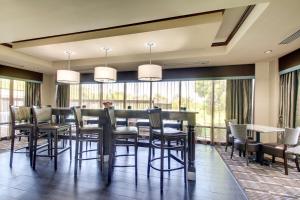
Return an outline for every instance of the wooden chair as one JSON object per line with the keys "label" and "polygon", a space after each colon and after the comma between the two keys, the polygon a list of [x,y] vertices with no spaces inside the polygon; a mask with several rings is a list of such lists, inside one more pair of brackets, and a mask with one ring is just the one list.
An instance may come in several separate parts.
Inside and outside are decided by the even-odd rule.
{"label": "wooden chair", "polygon": [[[32,121],[31,114],[31,108],[22,106],[20,107],[10,106],[11,127],[11,142],[10,163],[10,167],[12,167],[14,153],[29,153],[26,151],[20,151],[29,148],[30,165],[32,165],[33,149],[33,148],[34,126],[31,121]],[[28,138],[28,146],[17,149],[14,149],[15,143],[15,138],[20,138],[23,137]]]}
{"label": "wooden chair", "polygon": [[[164,172],[170,172],[175,170],[184,169],[184,181],[186,186],[187,177],[187,173],[186,168],[187,164],[186,153],[186,140],[187,134],[179,130],[170,128],[164,128],[161,115],[161,109],[160,108],[156,109],[148,109],[148,113],[150,125],[149,151],[148,156],[148,164],[147,175],[149,179],[150,173],[150,168],[160,171],[160,189],[163,193],[163,186]],[[171,150],[177,150],[184,152],[183,160],[171,154]],[[160,157],[152,158],[151,149],[155,148],[160,149]],[[171,168],[171,158],[181,164],[182,166],[174,168]],[[160,168],[155,167],[152,163],[157,160],[160,160]],[[164,164],[164,159],[166,158],[168,159],[168,167],[169,168],[165,169]],[[167,150],[168,154],[167,156],[164,155],[165,150]],[[178,145],[176,141],[182,141]]]}
{"label": "wooden chair", "polygon": [[[284,162],[284,164],[285,174],[288,175],[288,170],[287,159],[288,159],[287,155],[293,153],[291,154],[296,154],[295,148],[293,151],[293,147],[297,146],[299,135],[300,130],[299,128],[295,129],[291,128],[285,128],[285,131],[283,137],[283,144],[271,143],[262,144],[262,158],[261,163],[263,160],[264,154],[272,155],[272,161],[275,162],[276,157],[283,158]],[[297,155],[294,159],[297,167],[300,172],[298,161],[298,158]],[[295,151],[294,153],[292,152]]]}
{"label": "wooden chair", "polygon": [[[114,167],[134,167],[135,169],[135,183],[137,184],[138,169],[137,162],[138,139],[138,132],[136,127],[130,126],[116,126],[116,120],[113,107],[109,108],[105,108],[105,110],[109,125],[110,128],[111,126],[112,138],[111,154],[109,157],[109,165],[110,163],[109,175],[108,177],[110,178]],[[115,165],[114,162],[115,158],[121,156],[134,156],[135,162],[134,160],[134,165]],[[134,154],[117,154],[116,156],[116,147],[118,146],[134,146]],[[118,143],[119,140],[125,140],[125,142],[123,141],[122,143]],[[129,141],[132,140],[134,141]],[[109,182],[111,181],[110,179]]]}
{"label": "wooden chair", "polygon": [[244,152],[244,156],[246,157],[247,166],[249,163],[249,153],[257,153],[259,150],[259,144],[254,141],[249,139],[247,135],[247,125],[245,124],[233,124],[229,123],[230,128],[232,135],[233,140],[232,144],[231,159],[232,159],[235,146],[240,152]]}
{"label": "wooden chair", "polygon": [[[100,156],[100,166],[101,170],[103,169],[103,157],[104,159],[103,152],[103,130],[101,127],[89,126],[83,126],[82,116],[80,107],[72,107],[72,111],[75,119],[76,129],[76,135],[75,156],[75,167],[74,172],[75,176],[77,175],[78,163],[79,161],[79,167],[81,167],[81,164],[82,160],[91,160],[95,159],[98,160]],[[96,142],[97,144],[97,149],[87,149],[87,147],[85,151],[83,151],[83,142],[86,141],[86,147],[87,145],[88,147],[88,142]],[[97,151],[97,155],[99,155],[99,156],[82,158],[83,157],[83,153],[90,152],[92,151]]]}
{"label": "wooden chair", "polygon": [[[57,161],[58,155],[66,151],[66,150],[70,150],[70,160],[72,157],[72,137],[71,133],[70,126],[66,124],[57,124],[52,122],[52,108],[48,107],[43,107],[45,108],[33,108],[33,119],[36,132],[35,131],[34,144],[33,169],[35,169],[36,163],[36,159],[38,156],[41,157],[50,157],[50,159],[54,158],[54,170],[57,170]],[[59,136],[64,135],[66,134],[67,132],[69,136],[69,146],[65,148],[62,148],[58,147],[58,144]],[[38,147],[37,142],[39,137],[37,136],[40,134],[47,135],[48,137],[48,144],[40,147]],[[48,155],[42,154],[37,154],[45,151],[46,150],[42,150],[39,152],[36,151],[40,149],[45,146],[48,146]]]}
{"label": "wooden chair", "polygon": [[237,119],[227,119],[229,120],[225,120],[226,130],[226,144],[225,151],[227,152],[228,145],[229,146],[231,146],[233,142],[232,139],[233,139],[232,136],[229,124],[231,123],[232,124],[237,124]]}

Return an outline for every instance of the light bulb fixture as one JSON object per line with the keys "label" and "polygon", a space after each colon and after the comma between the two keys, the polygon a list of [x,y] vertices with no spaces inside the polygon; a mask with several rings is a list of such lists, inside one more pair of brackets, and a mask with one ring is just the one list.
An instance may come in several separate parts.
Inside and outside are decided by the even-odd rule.
{"label": "light bulb fixture", "polygon": [[152,52],[152,47],[154,47],[156,43],[150,42],[146,45],[149,47],[149,64],[144,64],[139,66],[138,69],[138,80],[143,81],[158,81],[162,79],[162,67],[159,65],[152,64],[151,56]]}
{"label": "light bulb fixture", "polygon": [[72,53],[71,51],[65,51],[65,55],[66,53],[68,57],[68,69],[66,70],[57,70],[57,82],[61,83],[70,84],[79,84],[80,82],[80,73],[75,71],[70,70],[71,66],[70,65],[70,57]]}
{"label": "light bulb fixture", "polygon": [[107,55],[110,50],[111,52],[111,49],[109,48],[103,48],[103,49],[105,52],[105,66],[99,66],[95,67],[94,72],[94,80],[98,82],[116,82],[117,78],[117,70],[113,68],[107,66]]}

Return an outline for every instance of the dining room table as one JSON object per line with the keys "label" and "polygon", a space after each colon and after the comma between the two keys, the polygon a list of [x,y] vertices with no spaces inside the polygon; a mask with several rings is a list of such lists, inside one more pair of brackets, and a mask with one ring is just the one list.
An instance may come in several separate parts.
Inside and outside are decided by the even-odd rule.
{"label": "dining room table", "polygon": [[[188,147],[187,151],[188,155],[188,171],[187,175],[189,181],[196,181],[195,154],[195,145],[196,141],[195,138],[195,134],[196,116],[197,112],[187,111],[172,111],[162,110],[162,120],[171,120],[186,121],[187,123]],[[105,109],[89,109],[81,108],[82,116],[93,117],[98,118],[98,125],[103,128],[104,138],[104,148],[103,146],[104,154],[104,167],[103,174],[106,179],[108,185],[111,179],[108,175],[108,171],[109,167],[108,162],[112,150],[111,145],[112,138],[111,137],[111,127],[109,127],[108,118],[105,113]],[[115,112],[115,118],[124,118],[131,119],[129,118],[140,119],[148,119],[148,115],[147,110],[134,110],[130,109],[126,110],[116,109]],[[52,108],[52,113],[55,117],[57,123],[61,123],[68,117],[73,115],[71,108],[65,107],[59,108]]]}

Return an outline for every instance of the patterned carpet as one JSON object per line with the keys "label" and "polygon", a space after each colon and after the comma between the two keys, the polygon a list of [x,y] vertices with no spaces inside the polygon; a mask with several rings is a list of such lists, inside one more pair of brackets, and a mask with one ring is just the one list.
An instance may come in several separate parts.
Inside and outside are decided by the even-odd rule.
{"label": "patterned carpet", "polygon": [[283,164],[279,162],[273,163],[272,166],[263,166],[257,163],[250,162],[248,167],[246,164],[246,161],[244,157],[239,157],[237,151],[232,160],[230,158],[230,151],[225,152],[225,147],[216,146],[216,148],[219,153],[221,157],[227,165],[241,186],[244,190],[249,199],[290,199],[300,199],[300,174],[295,167],[295,163],[290,161],[289,166],[289,176],[284,175],[284,171]]}

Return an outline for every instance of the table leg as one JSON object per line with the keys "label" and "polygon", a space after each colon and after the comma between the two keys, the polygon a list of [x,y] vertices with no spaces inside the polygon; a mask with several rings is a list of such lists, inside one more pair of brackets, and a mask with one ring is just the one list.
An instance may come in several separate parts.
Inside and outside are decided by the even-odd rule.
{"label": "table leg", "polygon": [[188,128],[188,180],[193,181],[197,180],[196,179],[196,175],[195,160],[195,135],[194,126],[189,125]]}
{"label": "table leg", "polygon": [[108,124],[110,123],[105,123],[103,126],[103,141],[104,139],[103,148],[103,156],[104,154],[103,163],[103,176],[104,180],[108,186],[111,182],[111,180],[112,168],[109,163],[109,158],[111,155],[112,151],[111,146],[112,148],[111,141],[112,143],[111,133],[111,129]]}
{"label": "table leg", "polygon": [[[261,160],[261,150],[259,150],[256,154],[256,162],[260,162]],[[256,132],[256,142],[259,143],[260,143],[260,132]]]}

